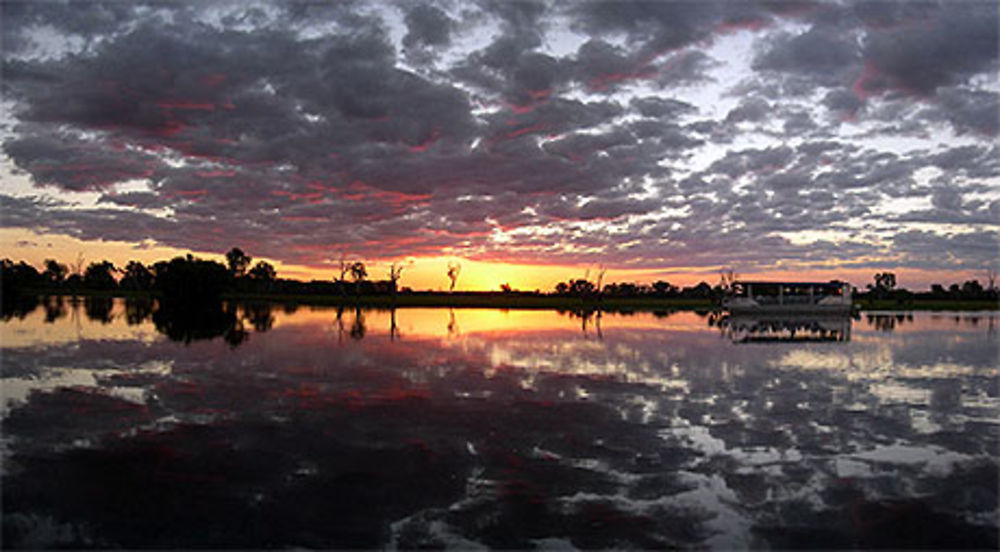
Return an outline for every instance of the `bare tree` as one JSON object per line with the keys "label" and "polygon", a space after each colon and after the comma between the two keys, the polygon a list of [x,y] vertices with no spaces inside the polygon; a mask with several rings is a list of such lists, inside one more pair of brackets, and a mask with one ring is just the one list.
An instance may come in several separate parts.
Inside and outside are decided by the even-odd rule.
{"label": "bare tree", "polygon": [[346,288],[346,280],[347,276],[350,271],[351,263],[348,262],[346,254],[341,252],[339,259],[339,278],[335,278],[339,285],[342,294],[346,297],[347,293]]}
{"label": "bare tree", "polygon": [[740,276],[730,267],[723,267],[719,269],[720,279],[720,287],[725,291],[731,290],[734,284]]}
{"label": "bare tree", "polygon": [[996,289],[995,281],[996,283],[996,270],[992,267],[987,267],[986,272],[987,290],[991,292]]}
{"label": "bare tree", "polygon": [[71,264],[72,273],[82,278],[84,272],[85,258],[82,252],[78,252],[78,254],[75,262]]}
{"label": "bare tree", "polygon": [[598,271],[596,283],[596,289],[599,296],[602,288],[602,283],[605,275],[607,271],[606,267],[603,265],[598,265]]}
{"label": "bare tree", "polygon": [[448,266],[447,275],[450,280],[450,286],[449,290],[450,292],[454,290],[459,274],[461,270],[461,265],[456,261],[449,261]]}
{"label": "bare tree", "polygon": [[397,294],[398,282],[404,267],[402,264],[398,265],[395,263],[391,263],[389,269],[389,276],[391,291],[394,300]]}

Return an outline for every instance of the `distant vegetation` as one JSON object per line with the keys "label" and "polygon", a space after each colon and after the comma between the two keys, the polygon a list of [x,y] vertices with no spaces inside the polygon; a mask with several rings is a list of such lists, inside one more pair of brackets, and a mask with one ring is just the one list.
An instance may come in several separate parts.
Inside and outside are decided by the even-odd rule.
{"label": "distant vegetation", "polygon": [[[492,306],[554,308],[572,303],[599,306],[624,306],[682,304],[708,305],[721,299],[736,277],[732,272],[723,273],[718,284],[713,286],[705,282],[682,288],[662,280],[647,284],[620,282],[601,285],[605,270],[601,270],[592,281],[588,276],[558,283],[552,292],[519,291],[504,283],[496,292],[419,292],[397,287],[405,265],[391,264],[385,279],[371,279],[368,267],[361,261],[341,258],[339,271],[328,280],[302,281],[278,278],[275,268],[265,261],[257,261],[235,246],[225,255],[226,264],[187,255],[147,266],[138,261],[130,261],[123,268],[106,261],[93,262],[85,267],[80,259],[73,268],[52,259],[46,260],[41,270],[24,262],[0,261],[4,309],[17,302],[20,295],[52,294],[155,295],[174,310],[218,302],[224,297],[241,298],[293,298],[297,301],[329,303],[360,302],[383,304],[451,306]],[[855,300],[864,308],[893,308],[934,304],[946,309],[950,303],[962,302],[997,303],[998,295],[993,273],[988,270],[986,286],[975,279],[949,285],[935,284],[927,291],[915,292],[896,287],[896,275],[889,272],[877,273],[865,290],[855,289]],[[447,274],[453,288],[460,271],[459,264],[449,263]]]}

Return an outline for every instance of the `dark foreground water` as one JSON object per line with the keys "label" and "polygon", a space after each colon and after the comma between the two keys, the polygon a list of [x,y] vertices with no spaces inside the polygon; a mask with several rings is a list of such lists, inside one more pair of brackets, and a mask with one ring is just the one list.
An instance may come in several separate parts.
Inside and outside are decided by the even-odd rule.
{"label": "dark foreground water", "polygon": [[589,316],[540,311],[418,309],[361,312],[259,305],[222,308],[206,313],[153,312],[148,304],[64,299],[9,308],[2,325],[3,546],[7,547],[244,548],[533,548],[823,548],[880,547],[997,548],[1000,419],[997,314],[867,314],[854,321],[796,321],[791,328],[770,321],[726,320],[691,312]]}

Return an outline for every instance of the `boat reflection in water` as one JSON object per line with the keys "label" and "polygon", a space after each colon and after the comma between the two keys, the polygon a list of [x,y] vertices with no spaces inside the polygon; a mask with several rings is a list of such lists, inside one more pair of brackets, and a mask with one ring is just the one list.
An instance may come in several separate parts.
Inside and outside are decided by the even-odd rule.
{"label": "boat reflection in water", "polygon": [[722,334],[736,343],[765,342],[845,342],[851,339],[851,318],[846,315],[764,315],[724,314],[715,319],[715,325],[721,330]]}

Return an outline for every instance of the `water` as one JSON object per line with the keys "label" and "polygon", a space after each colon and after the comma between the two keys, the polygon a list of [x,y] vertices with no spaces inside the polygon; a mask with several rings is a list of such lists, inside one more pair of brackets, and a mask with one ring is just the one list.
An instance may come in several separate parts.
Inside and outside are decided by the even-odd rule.
{"label": "water", "polygon": [[403,309],[392,312],[264,305],[232,306],[206,314],[158,313],[145,303],[51,299],[10,310],[2,323],[3,511],[5,547],[418,548],[604,548],[997,547],[1000,387],[995,314],[865,313],[857,320],[792,321],[726,320],[693,312],[580,315],[550,311]]}

